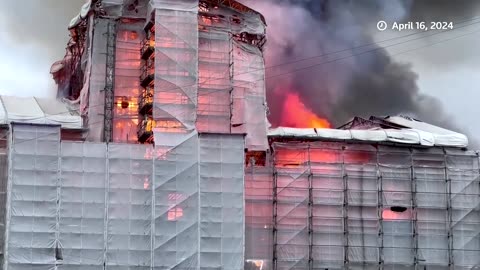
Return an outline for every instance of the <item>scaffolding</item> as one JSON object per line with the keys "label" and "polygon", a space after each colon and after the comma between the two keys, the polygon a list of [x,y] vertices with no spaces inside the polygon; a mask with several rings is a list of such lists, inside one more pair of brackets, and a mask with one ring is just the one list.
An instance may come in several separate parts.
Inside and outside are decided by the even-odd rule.
{"label": "scaffolding", "polygon": [[[6,200],[8,177],[8,150],[7,141],[8,133],[2,131],[0,134],[0,194],[0,205],[6,205]],[[0,262],[3,266],[5,250],[4,244],[5,246],[5,236],[6,214],[6,209],[2,207],[0,211]]]}
{"label": "scaffolding", "polygon": [[157,128],[163,132],[182,132],[182,130],[191,130],[195,128],[198,88],[198,10],[194,7],[198,6],[198,1],[179,1],[175,4],[165,0],[153,2],[155,15],[155,79],[154,83],[155,89],[153,111],[153,118],[157,123]]}
{"label": "scaffolding", "polygon": [[243,269],[244,248],[244,163],[243,154],[245,143],[243,135],[199,134],[195,132],[180,135],[164,133],[154,148],[150,145],[105,143],[60,142],[60,127],[12,124],[9,157],[5,251],[4,269],[112,269],[193,269],[220,268],[238,270]]}
{"label": "scaffolding", "polygon": [[[479,157],[475,152],[450,148],[421,148],[311,141],[272,142],[272,160],[265,166],[252,166],[246,174],[246,203],[247,207],[246,236],[247,262],[255,262],[258,270],[260,261],[265,269],[472,269],[480,264],[480,204]],[[253,183],[263,186],[257,179],[263,179],[264,183],[272,183],[273,188],[271,192],[254,191],[261,196],[253,196]],[[272,229],[268,220],[263,220],[265,231],[258,224],[261,218],[251,220],[248,216],[272,216]],[[265,244],[257,238],[248,237],[255,234],[271,243]],[[269,213],[268,202],[274,207]]]}
{"label": "scaffolding", "polygon": [[115,20],[110,20],[107,25],[107,35],[106,58],[106,73],[105,92],[105,96],[104,129],[104,141],[108,143],[112,141],[113,127],[113,121],[114,99],[114,87],[116,78],[115,75],[116,63],[115,59],[116,55],[116,42],[117,24]]}
{"label": "scaffolding", "polygon": [[139,79],[140,75],[141,59],[139,52],[141,49],[141,43],[144,38],[144,32],[141,30],[144,23],[142,20],[119,20],[117,24],[115,64],[115,84],[113,114],[113,132],[112,134],[113,142],[122,143],[135,143],[138,141],[137,130],[141,117],[139,117],[140,100],[141,88]]}
{"label": "scaffolding", "polygon": [[222,24],[215,20],[215,16],[211,16],[207,13],[199,14],[199,26],[201,30],[199,33],[199,78],[198,101],[198,113],[196,125],[199,132],[208,132],[231,133],[231,99],[233,72],[232,38],[227,25]]}
{"label": "scaffolding", "polygon": [[[266,112],[263,49],[265,38],[265,24],[261,15],[231,1],[226,2],[208,1],[175,1],[159,0],[150,2],[148,19],[144,28],[147,34],[144,40],[140,54],[143,60],[142,66],[141,85],[144,89],[140,102],[139,111],[145,122],[155,122],[155,131],[180,133],[195,129],[199,132],[205,132],[227,134],[247,134],[247,149],[263,151],[268,148],[266,136]],[[141,129],[146,125],[141,125],[139,131],[140,143],[153,142],[152,134]]]}

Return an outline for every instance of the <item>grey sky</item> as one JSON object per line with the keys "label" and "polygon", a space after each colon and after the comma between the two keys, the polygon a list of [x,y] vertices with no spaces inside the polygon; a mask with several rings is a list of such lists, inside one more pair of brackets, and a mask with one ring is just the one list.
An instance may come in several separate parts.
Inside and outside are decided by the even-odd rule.
{"label": "grey sky", "polygon": [[[408,63],[412,65],[413,70],[419,74],[418,83],[421,91],[437,98],[442,102],[446,111],[460,127],[468,131],[470,136],[480,140],[480,127],[478,119],[480,112],[480,54],[478,50],[480,46],[480,12],[475,18],[458,20],[465,22],[454,25],[454,30],[443,33],[433,32],[428,32],[424,35],[429,37],[396,46],[389,46],[400,41],[398,40],[381,44],[388,46],[387,50],[392,54],[397,61]],[[378,33],[376,39],[383,40],[411,34],[415,31],[391,32]],[[419,37],[424,34],[420,34],[400,40],[401,41]]]}
{"label": "grey sky", "polygon": [[[64,48],[68,39],[67,25],[70,20],[78,11],[84,0],[20,0],[14,1],[0,0],[0,58],[0,94],[27,96],[55,96],[55,87],[49,73],[50,66],[53,62],[62,58],[64,54]],[[480,139],[480,126],[476,119],[480,112],[478,101],[480,97],[480,54],[478,50],[480,46],[480,32],[469,34],[469,32],[480,31],[480,19],[478,22],[459,30],[418,41],[390,47],[386,50],[393,54],[414,48],[413,51],[393,56],[399,61],[412,64],[412,69],[419,74],[418,84],[422,92],[436,97],[442,102],[447,113],[453,117],[459,126],[463,127],[475,137]],[[398,33],[379,33],[377,40],[408,34],[407,32]],[[467,34],[464,37],[449,41],[443,41],[453,36]],[[415,49],[433,43],[439,43],[432,46],[420,49]],[[480,17],[480,13],[474,16]]]}

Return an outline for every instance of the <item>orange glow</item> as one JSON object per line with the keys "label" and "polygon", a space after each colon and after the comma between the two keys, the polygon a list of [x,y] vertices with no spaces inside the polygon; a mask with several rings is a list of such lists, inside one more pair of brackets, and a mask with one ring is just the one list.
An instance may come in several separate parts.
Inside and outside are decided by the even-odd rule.
{"label": "orange glow", "polygon": [[138,119],[114,119],[113,132],[113,141],[116,142],[136,142],[137,140],[137,132],[136,134],[138,123]]}
{"label": "orange glow", "polygon": [[157,121],[156,125],[155,130],[160,132],[164,132],[179,133],[177,132],[185,133],[183,124],[181,122],[173,120],[164,120],[160,121]]}
{"label": "orange glow", "polygon": [[[134,103],[128,102],[124,104],[128,105],[127,106],[127,108],[132,109],[130,108],[134,108],[137,106]],[[126,109],[122,107],[125,105],[122,105],[122,102],[117,102],[117,107],[119,108]]]}
{"label": "orange glow", "polygon": [[144,158],[148,160],[155,158],[159,160],[164,160],[166,159],[166,155],[168,152],[168,150],[161,148],[155,149],[151,148],[147,148],[145,153]]}
{"label": "orange glow", "polygon": [[330,128],[331,124],[327,120],[320,117],[316,115],[313,111],[306,107],[300,99],[299,94],[290,92],[285,96],[285,101],[283,105],[283,113],[280,125],[282,126],[298,128]]}
{"label": "orange glow", "polygon": [[405,210],[407,211],[401,212],[396,212],[389,209],[384,209],[382,212],[382,218],[385,220],[408,220],[412,218],[411,216],[412,214],[410,209]]}
{"label": "orange glow", "polygon": [[143,185],[144,189],[147,190],[148,190],[150,186],[148,178],[145,178]]}
{"label": "orange glow", "polygon": [[170,209],[168,210],[167,219],[170,221],[174,221],[179,220],[182,216],[183,218],[183,210],[181,207],[177,206],[179,202],[183,201],[186,197],[184,195],[177,193],[170,193],[168,196],[169,205]]}
{"label": "orange glow", "polygon": [[137,40],[139,36],[137,32],[136,31],[120,30],[117,35],[119,40],[124,41],[126,41]]}
{"label": "orange glow", "polygon": [[169,210],[167,219],[170,221],[175,221],[180,219],[183,215],[183,209],[178,207],[174,207],[174,208]]}

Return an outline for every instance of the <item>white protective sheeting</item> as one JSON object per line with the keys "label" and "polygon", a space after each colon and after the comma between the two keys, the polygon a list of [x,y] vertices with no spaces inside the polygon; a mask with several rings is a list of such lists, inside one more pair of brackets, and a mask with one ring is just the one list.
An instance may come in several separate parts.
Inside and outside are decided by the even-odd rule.
{"label": "white protective sheeting", "polygon": [[457,133],[443,134],[431,133],[423,130],[411,129],[386,129],[364,130],[347,130],[329,129],[307,128],[302,129],[294,128],[279,127],[279,128],[270,129],[268,132],[268,136],[275,137],[288,137],[309,138],[339,140],[352,140],[368,142],[388,142],[406,144],[428,146],[466,147],[468,146],[468,139],[465,135]]}
{"label": "white protective sheeting", "polygon": [[200,9],[199,16],[199,58],[198,103],[196,127],[201,132],[224,133],[247,134],[246,141],[246,147],[251,151],[266,150],[268,146],[266,134],[267,130],[265,90],[265,74],[263,54],[259,46],[250,44],[248,40],[240,40],[237,35],[244,33],[259,35],[258,40],[265,35],[265,26],[259,14],[252,11],[242,12],[226,5],[217,5],[207,0]]}
{"label": "white protective sheeting", "polygon": [[436,126],[417,120],[411,118],[399,116],[391,116],[384,119],[385,121],[404,126],[406,127],[422,133],[424,139],[430,141],[433,139],[434,144],[438,146],[468,146],[468,138],[463,134],[449,130]]}
{"label": "white protective sheeting", "polygon": [[70,29],[74,28],[79,25],[82,20],[86,19],[87,16],[91,9],[92,5],[92,0],[88,0],[81,8],[80,13],[73,18],[72,19],[68,27],[68,29]]}
{"label": "white protective sheeting", "polygon": [[245,252],[245,269],[259,269],[257,268],[251,268],[252,264],[257,265],[263,269],[272,269],[273,255],[273,232],[272,234],[274,212],[273,211],[273,171],[271,167],[257,166],[250,164],[245,171],[245,241],[246,245]]}
{"label": "white protective sheeting", "polygon": [[143,22],[129,23],[118,22],[117,26],[115,67],[114,90],[114,102],[118,104],[125,100],[130,104],[126,109],[119,106],[113,106],[113,141],[121,143],[134,143],[138,142],[137,133],[139,116],[138,115],[138,108],[140,92],[140,79],[141,73],[140,69],[141,65],[140,53],[141,43],[144,37],[144,31],[142,29]]}
{"label": "white protective sheeting", "polygon": [[95,270],[108,269],[207,269],[212,268],[243,270],[244,222],[244,181],[244,162],[243,151],[245,143],[243,135],[198,135],[195,131],[189,134],[177,135],[171,142],[166,136],[155,148],[147,145],[60,142],[60,128],[35,125],[12,124],[13,142],[10,152],[11,162],[9,180],[5,265],[4,269],[87,269]]}
{"label": "white protective sheeting", "polygon": [[60,102],[59,100],[55,99],[35,98],[41,110],[44,112],[47,124],[57,124],[62,126],[62,128],[81,128],[82,124],[80,116],[73,114],[67,109],[66,105]]}
{"label": "white protective sheeting", "polygon": [[367,270],[380,269],[473,269],[480,264],[479,254],[480,250],[480,195],[479,156],[474,152],[452,148],[425,148],[380,146],[376,145],[317,141],[313,142],[272,142],[272,156],[266,165],[251,165],[246,172],[246,261],[252,269],[345,269],[346,264],[351,269]]}
{"label": "white protective sheeting", "polygon": [[14,122],[36,124],[49,124],[60,125],[66,129],[78,129],[82,128],[82,118],[75,112],[71,112],[66,105],[55,99],[47,99],[30,97],[24,98],[26,97],[1,96],[0,113],[0,124],[7,124]]}
{"label": "white protective sheeting", "polygon": [[[6,147],[2,145],[0,148],[0,204],[3,206],[7,205],[6,204],[7,185],[8,181],[8,153]],[[6,254],[4,253],[5,239],[5,235],[6,213],[6,207],[2,207],[0,209],[0,250],[1,254]],[[4,264],[2,260],[0,263]]]}
{"label": "white protective sheeting", "polygon": [[63,142],[61,146],[61,181],[58,185],[59,209],[58,215],[59,222],[58,229],[58,240],[61,244],[64,267],[81,269],[82,266],[87,266],[91,269],[103,269],[105,242],[105,236],[104,229],[106,225],[105,214],[105,196],[107,188],[106,182],[107,160],[106,145],[100,143],[96,144],[92,143],[85,144],[81,143]]}
{"label": "white protective sheeting", "polygon": [[231,116],[232,112],[231,105],[231,91],[232,87],[231,70],[233,67],[231,64],[231,48],[232,40],[227,30],[220,28],[221,32],[215,26],[211,26],[212,20],[205,19],[199,21],[200,26],[208,30],[199,32],[199,77],[197,121],[196,126],[199,132],[224,133],[231,133]]}
{"label": "white protective sheeting", "polygon": [[262,151],[268,149],[267,132],[267,125],[268,121],[266,115],[267,106],[266,105],[265,80],[265,74],[263,53],[257,47],[243,43],[238,42],[234,42],[233,46],[234,60],[234,80],[232,125],[237,127],[234,131],[247,133],[246,142],[247,148],[252,151]]}
{"label": "white protective sheeting", "polygon": [[181,1],[161,0],[151,2],[155,8],[155,77],[154,82],[155,86],[153,112],[153,117],[157,122],[157,126],[167,131],[178,130],[194,130],[197,116],[196,110],[198,103],[198,9],[198,0]]}
{"label": "white protective sheeting", "polygon": [[200,138],[199,156],[200,160],[199,179],[200,205],[200,244],[200,269],[221,269],[244,270],[244,260],[244,162],[243,156],[245,144],[243,135],[216,135],[202,134]]}
{"label": "white protective sheeting", "polygon": [[156,9],[169,10],[173,11],[190,12],[197,13],[198,11],[198,0],[180,0],[182,1],[174,0],[150,0],[150,6],[149,11]]}
{"label": "white protective sheeting", "polygon": [[88,89],[88,121],[87,126],[89,131],[87,135],[87,141],[99,142],[104,140],[104,125],[105,103],[105,94],[106,76],[107,37],[108,33],[108,26],[109,20],[99,18],[94,20],[95,30],[91,39],[91,52],[89,53],[91,69],[91,74]]}
{"label": "white protective sheeting", "polygon": [[57,188],[59,179],[60,127],[55,127],[13,125],[11,130],[13,135],[10,151],[10,170],[8,187],[7,204],[6,244],[4,269],[24,269],[29,263],[37,265],[37,269],[42,270],[53,269],[56,262],[55,253],[55,248],[58,244],[58,215],[59,209]]}

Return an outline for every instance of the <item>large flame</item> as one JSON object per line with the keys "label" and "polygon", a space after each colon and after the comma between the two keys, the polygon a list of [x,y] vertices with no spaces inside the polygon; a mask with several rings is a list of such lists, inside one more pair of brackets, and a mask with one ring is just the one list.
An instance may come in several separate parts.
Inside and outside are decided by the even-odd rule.
{"label": "large flame", "polygon": [[306,107],[304,103],[300,99],[298,93],[288,92],[285,97],[285,101],[283,105],[283,110],[281,122],[281,126],[299,128],[330,128],[331,126],[330,122],[326,119],[320,117],[316,115],[313,111]]}

